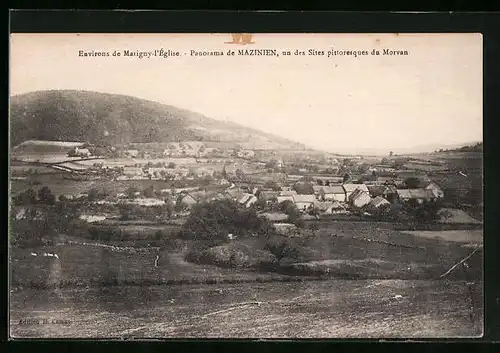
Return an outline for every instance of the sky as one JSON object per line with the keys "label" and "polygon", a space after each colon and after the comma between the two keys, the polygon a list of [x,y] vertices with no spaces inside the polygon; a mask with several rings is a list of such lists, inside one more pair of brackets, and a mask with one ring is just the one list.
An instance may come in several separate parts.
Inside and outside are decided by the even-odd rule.
{"label": "sky", "polygon": [[[481,34],[466,33],[462,34],[254,34],[250,45],[227,44],[231,39],[230,34],[12,34],[10,52],[10,95],[42,90],[71,89],[130,95],[194,111],[215,119],[231,121],[285,137],[312,147],[336,153],[387,153],[391,151],[413,150],[422,146],[440,146],[482,141],[482,38]],[[192,56],[190,51],[236,51],[240,49],[276,49],[280,56]],[[124,50],[152,51],[161,49],[181,52],[179,57],[125,57]],[[328,50],[353,50],[371,53],[375,48],[381,55],[334,55],[327,58]],[[307,54],[309,49],[323,51],[325,55],[281,55],[283,51],[303,51]],[[79,56],[79,50],[109,52],[111,56],[101,57]],[[384,49],[408,51],[408,55],[382,55]],[[121,53],[120,57],[111,55],[115,50]]]}

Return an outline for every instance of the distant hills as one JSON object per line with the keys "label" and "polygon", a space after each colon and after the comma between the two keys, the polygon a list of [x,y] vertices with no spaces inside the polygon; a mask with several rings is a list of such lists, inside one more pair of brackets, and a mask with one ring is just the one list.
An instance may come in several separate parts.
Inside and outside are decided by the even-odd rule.
{"label": "distant hills", "polygon": [[247,148],[286,149],[306,149],[304,145],[270,134],[229,122],[225,122],[209,118],[200,114],[151,101],[123,95],[73,90],[51,90],[33,92],[11,97],[10,116],[10,138],[12,147],[28,140],[42,140],[87,142],[97,144],[117,144],[186,141],[206,141],[227,142]]}

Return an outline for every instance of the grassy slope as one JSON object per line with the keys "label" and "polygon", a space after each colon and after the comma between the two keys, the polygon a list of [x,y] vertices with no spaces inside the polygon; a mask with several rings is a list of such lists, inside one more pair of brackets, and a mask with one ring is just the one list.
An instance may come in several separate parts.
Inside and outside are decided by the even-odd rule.
{"label": "grassy slope", "polygon": [[[13,146],[27,140],[89,141],[95,143],[113,143],[173,141],[211,139],[234,142],[259,140],[289,147],[298,145],[291,141],[232,123],[227,123],[211,119],[199,114],[174,107],[128,96],[85,91],[63,90],[41,91],[11,97],[11,142]],[[109,136],[104,136],[104,131],[108,131]]]}

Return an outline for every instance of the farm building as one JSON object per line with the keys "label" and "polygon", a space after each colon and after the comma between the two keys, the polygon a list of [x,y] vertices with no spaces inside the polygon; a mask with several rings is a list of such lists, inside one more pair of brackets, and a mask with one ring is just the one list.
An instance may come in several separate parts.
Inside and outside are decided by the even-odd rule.
{"label": "farm building", "polygon": [[294,196],[292,195],[289,195],[285,196],[277,196],[277,202],[280,203],[281,203],[288,200],[289,201],[294,202]]}
{"label": "farm building", "polygon": [[395,186],[393,185],[369,185],[368,188],[369,192],[372,197],[375,197],[380,196],[387,199],[387,198],[398,195],[397,194],[397,190]]}
{"label": "farm building", "polygon": [[333,201],[346,202],[346,195],[345,191],[341,185],[337,185],[333,186],[324,186],[320,189],[319,194],[319,196],[320,200],[325,201]]}
{"label": "farm building", "polygon": [[280,193],[276,191],[260,191],[259,194],[258,198],[265,201],[269,201],[278,197]]}
{"label": "farm building", "polygon": [[339,202],[337,201],[333,201],[330,205],[325,212],[325,214],[338,214],[347,213],[347,211],[345,207]]}
{"label": "farm building", "polygon": [[138,167],[131,167],[127,166],[123,168],[123,173],[128,176],[142,176],[144,173],[142,168]]}
{"label": "farm building", "polygon": [[296,206],[299,210],[306,210],[314,205],[315,197],[316,196],[312,195],[298,194],[293,196],[293,200]]}
{"label": "farm building", "polygon": [[297,195],[297,192],[293,190],[288,190],[290,191],[283,191],[279,192],[279,196],[292,196]]}
{"label": "farm building", "polygon": [[431,182],[424,188],[427,190],[431,190],[437,198],[442,198],[444,197],[444,193],[442,189],[437,185],[433,182]]}
{"label": "farm building", "polygon": [[91,153],[89,149],[87,148],[74,147],[68,152],[68,156],[73,156],[86,157],[90,157],[91,155]]}
{"label": "farm building", "polygon": [[241,150],[237,152],[237,156],[241,158],[253,158],[255,156],[255,152],[251,150]]}
{"label": "farm building", "polygon": [[139,151],[135,149],[129,149],[124,152],[125,155],[132,158],[137,158],[139,155]]}
{"label": "farm building", "polygon": [[288,176],[287,174],[286,180],[287,182],[292,183],[302,180],[305,177],[302,175],[295,175],[289,174]]}
{"label": "farm building", "polygon": [[237,201],[240,203],[240,204],[248,208],[252,205],[257,201],[257,197],[252,194],[246,193]]}
{"label": "farm building", "polygon": [[310,175],[309,177],[316,183],[320,185],[337,184],[342,184],[343,181],[343,177],[332,176],[318,175]]}
{"label": "farm building", "polygon": [[368,187],[364,184],[355,184],[347,183],[342,185],[345,191],[346,199],[347,200],[349,200],[351,195],[352,195],[355,190],[359,189],[365,192],[369,195],[369,191]]}
{"label": "farm building", "polygon": [[348,199],[350,204],[356,208],[360,208],[370,203],[371,199],[369,193],[359,188],[358,188],[350,195]]}
{"label": "farm building", "polygon": [[244,193],[241,189],[234,187],[233,188],[229,188],[223,192],[223,197],[230,199],[234,201],[239,200],[243,197]]}
{"label": "farm building", "polygon": [[412,199],[415,200],[420,203],[427,201],[435,200],[437,198],[432,190],[420,189],[398,189],[397,191],[399,199],[403,201],[408,201]]}
{"label": "farm building", "polygon": [[323,214],[332,214],[345,213],[346,209],[345,208],[340,202],[336,201],[331,202],[319,201],[315,201],[314,204],[314,208]]}
{"label": "farm building", "polygon": [[314,196],[315,195],[318,199],[320,195],[320,190],[324,187],[320,185],[313,185]]}
{"label": "farm building", "polygon": [[326,212],[329,207],[330,207],[332,203],[331,202],[319,201],[315,200],[313,204],[314,209],[315,209],[322,213]]}
{"label": "farm building", "polygon": [[375,208],[378,208],[382,206],[389,205],[390,205],[390,202],[380,196],[376,196],[370,201],[369,205]]}

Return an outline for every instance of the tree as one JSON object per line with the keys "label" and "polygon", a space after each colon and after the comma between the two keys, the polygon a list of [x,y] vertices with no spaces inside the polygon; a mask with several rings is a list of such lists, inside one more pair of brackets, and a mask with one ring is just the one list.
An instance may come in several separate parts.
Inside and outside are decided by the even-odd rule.
{"label": "tree", "polygon": [[182,229],[182,233],[196,240],[208,240],[213,242],[226,241],[228,234],[241,235],[257,234],[258,235],[266,235],[272,232],[272,226],[268,220],[259,217],[253,208],[244,208],[236,202],[229,200],[214,200],[214,201],[199,203],[193,206],[191,212]]}
{"label": "tree", "polygon": [[415,177],[409,177],[404,180],[404,182],[405,184],[408,189],[417,189],[421,187],[421,181],[419,178]]}
{"label": "tree", "polygon": [[63,194],[61,194],[58,199],[60,203],[61,202],[65,202],[68,201],[67,197]]}
{"label": "tree", "polygon": [[297,217],[293,223],[296,227],[300,228],[304,228],[305,227],[305,223],[304,219],[300,217],[300,214],[299,217]]}
{"label": "tree", "polygon": [[343,183],[347,183],[350,179],[350,175],[347,173],[345,173],[343,177]]}
{"label": "tree", "polygon": [[167,168],[171,169],[175,169],[176,168],[176,164],[173,162],[169,162],[167,166]]}
{"label": "tree", "polygon": [[151,185],[150,186],[144,189],[143,192],[144,196],[147,198],[151,198],[155,197],[155,194],[154,187],[155,186]]}
{"label": "tree", "polygon": [[165,211],[168,219],[171,219],[174,211],[174,204],[170,198],[165,200]]}
{"label": "tree", "polygon": [[212,176],[208,174],[204,176],[203,175],[202,181],[202,185],[206,186],[210,185],[210,184],[213,180]]}
{"label": "tree", "polygon": [[268,189],[270,189],[274,191],[280,191],[281,189],[281,188],[276,181],[270,180],[269,180],[264,183],[263,188]]}
{"label": "tree", "polygon": [[310,224],[309,228],[314,235],[319,229],[319,227],[317,223],[314,223]]}
{"label": "tree", "polygon": [[299,194],[313,194],[314,192],[313,184],[310,182],[297,182],[293,187],[294,190]]}
{"label": "tree", "polygon": [[15,197],[15,201],[17,204],[24,205],[36,204],[37,200],[37,196],[35,191],[31,188],[29,188],[25,191],[20,193]]}
{"label": "tree", "polygon": [[97,200],[98,196],[98,190],[96,188],[92,188],[88,191],[87,195],[88,194],[87,198],[89,199],[87,200],[92,202]]}
{"label": "tree", "polygon": [[119,208],[120,218],[122,220],[129,220],[133,218],[134,211],[136,211],[134,205],[130,204],[120,204],[118,208]]}
{"label": "tree", "polygon": [[393,156],[393,151],[390,151],[389,154],[389,156]]}
{"label": "tree", "polygon": [[136,187],[132,186],[131,186],[126,189],[125,194],[126,194],[129,199],[135,198],[135,193],[138,191]]}
{"label": "tree", "polygon": [[38,192],[38,197],[41,203],[43,203],[51,205],[55,204],[55,197],[52,193],[50,189],[47,186],[43,186]]}
{"label": "tree", "polygon": [[265,249],[272,253],[276,258],[279,264],[282,260],[282,259],[286,257],[291,258],[297,258],[299,254],[299,251],[296,245],[292,243],[291,239],[282,239],[272,238],[268,240],[265,246]]}

